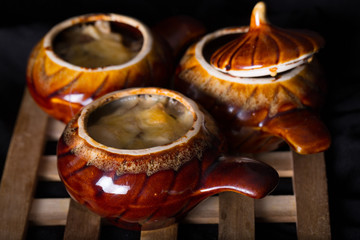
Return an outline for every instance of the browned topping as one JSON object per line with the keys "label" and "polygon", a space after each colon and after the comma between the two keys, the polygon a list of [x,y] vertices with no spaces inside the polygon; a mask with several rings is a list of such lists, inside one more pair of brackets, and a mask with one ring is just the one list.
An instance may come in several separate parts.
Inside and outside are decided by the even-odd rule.
{"label": "browned topping", "polygon": [[141,41],[134,41],[132,45],[128,46],[123,43],[124,36],[117,32],[112,31],[109,21],[104,21],[98,20],[93,23],[79,24],[65,30],[59,34],[54,42],[54,52],[66,61],[75,65],[88,68],[95,68],[122,64],[133,58],[138,52],[141,47]]}
{"label": "browned topping", "polygon": [[96,120],[89,123],[87,131],[92,138],[101,143],[107,146],[122,149],[140,149],[169,144],[183,136],[188,132],[194,121],[191,112],[186,109],[182,104],[177,101],[164,96],[148,95],[139,95],[136,96],[124,98],[112,103],[112,108],[108,107]]}

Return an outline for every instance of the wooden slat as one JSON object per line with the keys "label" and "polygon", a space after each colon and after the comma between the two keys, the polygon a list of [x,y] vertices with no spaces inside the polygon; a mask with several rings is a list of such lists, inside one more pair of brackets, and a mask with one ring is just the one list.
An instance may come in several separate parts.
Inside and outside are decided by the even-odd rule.
{"label": "wooden slat", "polygon": [[70,204],[69,211],[67,218],[67,222],[64,235],[64,240],[71,240],[75,239],[80,240],[84,239],[85,240],[98,240],[100,232],[101,220],[100,216],[96,215],[88,210],[83,206],[77,203],[73,200],[70,200]]}
{"label": "wooden slat", "polygon": [[261,222],[267,222],[288,223],[292,223],[296,222],[296,211],[295,196],[291,195],[277,195],[273,196],[271,195],[261,199],[255,199],[255,211],[256,221]]}
{"label": "wooden slat", "polygon": [[0,239],[24,239],[27,227],[27,220],[36,184],[36,179],[37,171],[45,140],[45,131],[48,119],[45,113],[37,107],[30,96],[29,92],[25,90],[24,96],[11,140],[1,182],[0,189]]}
{"label": "wooden slat", "polygon": [[254,199],[236,193],[230,192],[225,192],[220,194],[219,195],[219,227],[218,225],[219,233],[219,239],[222,240],[249,239],[255,239],[255,218],[254,203]]}
{"label": "wooden slat", "polygon": [[296,153],[293,153],[293,161],[294,175],[293,182],[296,199],[297,215],[297,231],[298,239],[331,239],[328,203],[327,183],[325,163],[323,153],[308,155],[300,155]]}
{"label": "wooden slat", "polygon": [[202,202],[198,205],[191,211],[190,211],[186,217],[183,221],[184,223],[191,224],[218,224],[219,222],[219,198],[216,196],[212,196],[214,197],[210,197]]}
{"label": "wooden slat", "polygon": [[291,177],[293,176],[292,157],[291,151],[277,151],[275,152],[267,152],[263,153],[255,154],[252,156],[256,159],[264,162],[268,164],[274,168],[278,173],[280,177]]}
{"label": "wooden slat", "polygon": [[[278,172],[280,177],[293,177],[292,160],[292,156],[290,151],[288,152],[276,152],[264,154],[259,154],[255,156],[255,158],[268,164],[275,168]],[[60,181],[57,170],[56,161],[56,155],[49,155],[47,156],[42,156],[41,163],[39,169],[38,175],[41,180],[50,181]]]}
{"label": "wooden slat", "polygon": [[46,130],[46,135],[48,140],[50,140],[57,141],[61,135],[65,127],[65,124],[61,122],[60,121],[53,118],[49,118],[49,121],[48,126]]}
{"label": "wooden slat", "polygon": [[[290,151],[288,152],[276,152],[256,155],[255,158],[268,164],[275,168],[278,172],[281,177],[293,177],[292,160],[292,156]],[[41,180],[52,181],[60,181],[57,170],[56,161],[56,155],[49,155],[47,156],[42,156],[41,163],[39,169],[38,175]],[[49,122],[55,122],[54,121]]]}
{"label": "wooden slat", "polygon": [[[256,221],[267,222],[296,222],[295,196],[289,195],[285,196],[279,195],[277,196],[268,196],[262,199],[255,199],[255,215]],[[50,199],[34,199],[32,207],[30,212],[29,219],[34,225],[42,226],[57,225],[65,225],[69,208],[70,198],[52,198]],[[219,196],[213,196],[202,202],[187,215],[183,221],[183,223],[190,224],[219,224]]]}
{"label": "wooden slat", "polygon": [[[255,215],[256,221],[263,222],[267,222],[278,223],[282,222],[286,223],[288,222],[292,223],[296,222],[296,210],[295,197],[292,195],[271,195],[261,199],[255,199]],[[219,224],[219,198],[215,196],[211,197],[204,201],[196,207],[188,214],[184,220],[185,223],[192,224]]]}
{"label": "wooden slat", "polygon": [[141,235],[140,239],[143,240],[176,240],[177,238],[178,225],[176,224],[174,224],[170,226],[165,228],[155,230],[147,231],[141,231]]}
{"label": "wooden slat", "polygon": [[49,155],[45,156],[42,156],[39,168],[38,173],[39,180],[48,181],[60,181],[60,178],[58,174],[57,167],[57,157],[54,155]]}
{"label": "wooden slat", "polygon": [[62,226],[66,225],[67,217],[69,209],[70,202],[70,198],[55,198],[49,199],[34,199],[29,216],[29,220],[33,225],[42,226],[54,226],[58,225]]}

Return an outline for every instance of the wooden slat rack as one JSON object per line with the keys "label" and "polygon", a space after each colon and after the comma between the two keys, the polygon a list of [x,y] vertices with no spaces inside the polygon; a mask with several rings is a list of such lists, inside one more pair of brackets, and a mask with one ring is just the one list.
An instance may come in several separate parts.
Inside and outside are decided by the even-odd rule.
{"label": "wooden slat rack", "polygon": [[[8,152],[0,187],[0,239],[26,239],[28,225],[45,226],[65,226],[63,239],[99,239],[99,234],[104,223],[99,217],[91,213],[68,198],[34,198],[34,194],[38,181],[46,181],[53,182],[60,181],[57,172],[55,155],[45,155],[44,149],[47,142],[51,141],[56,142],[64,128],[63,124],[49,117],[38,108],[26,90],[23,99]],[[311,155],[299,155],[291,151],[278,151],[255,155],[256,159],[266,162],[271,165],[278,171],[281,178],[291,178],[294,195],[271,195],[259,200],[255,200],[233,193],[225,193],[211,197],[193,209],[184,220],[183,224],[218,224],[218,239],[256,239],[255,232],[255,222],[284,223],[296,223],[296,235],[298,239],[331,239],[328,203],[327,183],[324,157],[323,153]],[[179,229],[177,224],[167,228],[151,231],[142,231],[139,235],[141,240],[177,239]],[[123,239],[120,235],[119,239]]]}

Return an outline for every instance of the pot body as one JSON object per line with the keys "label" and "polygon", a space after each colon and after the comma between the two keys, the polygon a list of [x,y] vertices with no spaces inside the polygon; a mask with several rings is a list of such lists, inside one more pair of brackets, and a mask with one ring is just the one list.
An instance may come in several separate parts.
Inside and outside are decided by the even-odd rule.
{"label": "pot body", "polygon": [[[209,63],[209,57],[219,44],[247,31],[247,27],[223,29],[216,32],[209,34],[188,49],[177,68],[175,80],[175,89],[194,99],[209,111],[216,120],[227,138],[231,150],[235,152],[252,153],[275,150],[284,140],[299,153],[312,153],[326,150],[330,143],[330,137],[326,128],[316,115],[324,100],[326,86],[320,70],[315,61],[304,64],[292,70],[274,77],[243,78],[231,76],[215,70]],[[301,144],[312,141],[317,143],[305,147]]]}
{"label": "pot body", "polygon": [[[129,173],[118,175],[115,169],[110,169],[105,171],[93,165],[89,165],[87,159],[80,155],[71,153],[74,146],[68,146],[62,138],[59,143],[59,150],[58,169],[62,180],[67,190],[71,197],[81,204],[85,205],[87,208],[105,218],[113,224],[122,228],[134,230],[146,230],[164,227],[174,223],[180,219],[200,201],[204,199],[203,195],[196,197],[193,196],[201,182],[201,175],[206,163],[210,165],[215,160],[215,156],[219,154],[217,145],[212,149],[207,149],[207,152],[201,159],[194,157],[176,170],[172,169],[162,170],[150,175],[143,172],[137,173]],[[117,161],[118,156],[113,156],[113,161]]]}
{"label": "pot body", "polygon": [[[263,163],[250,159],[238,157],[226,157],[222,155],[226,150],[225,141],[210,115],[200,109],[195,102],[169,90],[149,88],[142,88],[119,91],[104,96],[85,107],[68,123],[58,143],[58,171],[61,179],[72,198],[92,211],[107,219],[112,223],[122,228],[137,230],[146,230],[164,227],[179,220],[202,200],[214,194],[224,191],[234,191],[255,198],[262,198],[274,189],[278,181],[278,174],[273,168]],[[145,94],[166,94],[177,99],[192,109],[194,116],[194,123],[190,130],[182,137],[170,144],[143,149],[118,149],[105,146],[97,142],[88,135],[86,129],[88,116],[99,107],[120,97],[129,94],[136,95]]]}
{"label": "pot body", "polygon": [[[125,16],[113,14],[90,14],[73,18],[60,23],[52,28],[39,42],[33,49],[29,58],[27,69],[27,85],[32,96],[40,107],[51,116],[66,123],[84,106],[88,104],[95,99],[107,93],[124,88],[140,86],[166,86],[173,69],[171,52],[168,45],[164,44],[163,40],[157,39],[144,24],[135,19]],[[97,68],[87,68],[73,65],[59,58],[53,49],[53,41],[57,34],[66,29],[78,24],[92,22],[100,20],[122,23],[129,32],[138,32],[143,39],[143,46],[136,56],[124,64]]]}
{"label": "pot body", "polygon": [[[79,114],[68,124],[58,144],[58,169],[60,176],[72,198],[85,205],[94,212],[106,218],[114,224],[120,227],[135,230],[160,228],[173,223],[187,212],[205,196],[194,197],[193,194],[198,191],[199,187],[202,183],[202,174],[219,156],[223,152],[225,147],[224,142],[218,132],[213,120],[207,115],[197,113],[197,118],[206,119],[203,123],[194,127],[197,132],[190,138],[171,147],[161,147],[157,150],[149,149],[140,154],[130,150],[120,153],[104,146],[100,147],[93,140],[84,139],[78,131],[84,127],[79,126]],[[132,94],[139,94],[142,92],[136,91]]]}

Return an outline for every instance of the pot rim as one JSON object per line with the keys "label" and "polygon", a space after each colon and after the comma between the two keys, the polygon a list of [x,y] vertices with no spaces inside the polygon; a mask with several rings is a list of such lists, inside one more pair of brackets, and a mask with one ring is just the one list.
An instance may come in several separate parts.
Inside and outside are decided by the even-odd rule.
{"label": "pot rim", "polygon": [[[143,59],[148,55],[151,50],[154,41],[151,33],[148,27],[143,23],[137,19],[125,15],[110,13],[106,14],[102,13],[96,14],[87,14],[73,17],[63,21],[57,24],[53,27],[50,30],[44,37],[43,43],[43,47],[48,57],[54,62],[64,67],[78,71],[94,72],[103,71],[119,70],[135,64]],[[98,20],[103,20],[107,21],[120,22],[126,24],[139,30],[142,35],[143,39],[143,43],[141,48],[139,52],[131,59],[123,64],[100,67],[94,68],[90,68],[78,66],[68,62],[59,57],[54,51],[52,45],[54,38],[62,31],[79,23],[92,22]]]}
{"label": "pot rim", "polygon": [[[180,145],[185,144],[191,139],[198,134],[204,121],[204,114],[200,110],[197,104],[192,100],[179,93],[172,90],[162,88],[150,87],[144,88],[131,88],[120,90],[106,94],[83,108],[77,121],[79,127],[78,132],[79,136],[92,146],[115,154],[139,156],[146,155],[159,152],[173,148]],[[130,96],[132,95],[160,95],[172,98],[178,101],[182,104],[192,113],[194,121],[192,125],[185,135],[168,144],[142,149],[121,149],[107,146],[93,139],[88,133],[86,129],[86,123],[89,116],[92,112],[106,104],[124,97]]]}
{"label": "pot rim", "polygon": [[[245,33],[249,30],[249,26],[241,26],[239,27],[231,27],[220,29],[206,35],[199,40],[195,45],[195,57],[202,67],[211,75],[217,78],[228,81],[236,83],[247,84],[270,84],[275,82],[284,81],[292,79],[295,75],[299,74],[305,67],[304,62],[307,62],[307,58],[305,59],[298,59],[299,63],[298,67],[291,67],[294,69],[289,69],[287,72],[279,73],[275,76],[250,77],[250,75],[246,77],[233,76],[229,74],[220,71],[213,67],[209,62],[205,60],[203,53],[203,49],[206,44],[215,39],[225,35],[241,33]],[[267,68],[263,70],[270,72]]]}

